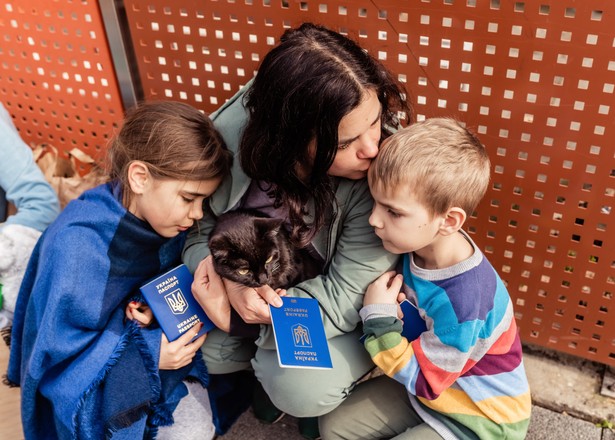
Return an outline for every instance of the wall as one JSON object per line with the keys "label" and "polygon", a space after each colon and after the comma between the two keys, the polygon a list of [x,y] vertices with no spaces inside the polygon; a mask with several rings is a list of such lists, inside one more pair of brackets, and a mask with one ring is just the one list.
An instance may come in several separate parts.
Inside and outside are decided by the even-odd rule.
{"label": "wall", "polygon": [[[211,113],[252,77],[265,53],[274,45],[283,31],[306,20],[324,24],[352,37],[390,68],[409,90],[418,119],[441,115],[458,117],[477,132],[489,150],[493,166],[492,187],[466,226],[504,279],[513,298],[523,341],[615,366],[615,324],[606,317],[613,306],[615,256],[606,243],[606,235],[615,227],[611,213],[615,191],[613,96],[615,89],[615,7],[607,0],[553,0],[516,2],[503,0],[315,1],[268,0],[150,1],[127,0],[120,4],[120,27],[133,45],[136,75],[128,81],[146,99],[171,99],[184,101]],[[102,17],[92,1],[36,2],[26,8],[10,2],[0,13],[0,31],[5,38],[1,47],[0,96],[8,105],[25,138],[33,142],[51,142],[66,150],[75,145],[99,154],[121,111],[122,89],[127,83],[122,69],[116,79],[111,60],[118,66],[117,44],[107,45],[103,38]]]}

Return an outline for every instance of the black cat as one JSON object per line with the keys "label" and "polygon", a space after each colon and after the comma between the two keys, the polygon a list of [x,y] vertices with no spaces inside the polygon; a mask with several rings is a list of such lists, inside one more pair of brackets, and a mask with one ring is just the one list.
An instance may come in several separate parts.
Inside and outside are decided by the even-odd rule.
{"label": "black cat", "polygon": [[295,248],[290,241],[282,220],[266,217],[255,211],[247,210],[236,210],[221,215],[210,235],[209,246],[216,272],[222,277],[239,283],[249,287],[256,287],[266,284],[273,288],[288,288],[303,280],[317,275],[302,250]]}

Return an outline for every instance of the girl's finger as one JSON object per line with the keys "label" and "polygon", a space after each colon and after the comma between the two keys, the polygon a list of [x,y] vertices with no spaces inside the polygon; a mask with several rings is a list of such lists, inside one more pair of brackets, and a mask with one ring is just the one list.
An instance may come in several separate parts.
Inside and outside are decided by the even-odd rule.
{"label": "girl's finger", "polygon": [[132,318],[130,319],[135,319],[141,323],[141,324],[148,325],[151,323],[152,319],[151,317],[141,312],[137,309],[133,309],[132,311],[131,309]]}
{"label": "girl's finger", "polygon": [[194,325],[185,332],[181,337],[174,341],[173,342],[173,343],[177,343],[182,345],[183,346],[189,345],[193,338],[195,338],[198,334],[204,323],[200,322],[199,323]]}

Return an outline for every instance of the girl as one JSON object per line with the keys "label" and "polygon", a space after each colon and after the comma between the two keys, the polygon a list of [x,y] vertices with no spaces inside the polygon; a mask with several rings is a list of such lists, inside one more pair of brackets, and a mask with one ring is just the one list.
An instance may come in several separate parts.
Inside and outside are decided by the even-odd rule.
{"label": "girl", "polygon": [[[71,202],[43,235],[33,252],[16,306],[7,379],[21,386],[23,429],[27,439],[74,438],[85,439],[120,438],[171,438],[211,438],[214,434],[206,390],[207,374],[198,351],[206,336],[190,342],[196,331],[190,331],[174,342],[169,342],[159,328],[144,328],[124,319],[124,310],[129,300],[147,280],[177,265],[187,229],[203,217],[202,204],[213,192],[230,169],[232,157],[209,119],[188,105],[172,102],[154,102],[141,105],[127,116],[109,151],[109,182],[86,192],[77,200]],[[202,415],[183,418],[183,402],[197,399]],[[187,388],[183,380],[189,378],[191,382]]]}
{"label": "girl", "polygon": [[[319,300],[333,362],[333,370],[281,369],[278,365],[267,303],[278,304],[279,296],[267,286],[254,289],[226,281],[222,286],[207,257],[209,253],[207,240],[214,223],[212,218],[205,219],[189,233],[182,260],[195,272],[194,290],[208,314],[220,329],[211,333],[203,349],[210,373],[227,373],[251,367],[275,406],[297,417],[311,417],[326,413],[339,405],[358,379],[374,366],[361,347],[357,327],[363,294],[369,283],[395,264],[395,257],[385,251],[368,223],[372,202],[365,179],[371,160],[376,156],[381,137],[399,125],[398,115],[410,119],[405,92],[386,69],[353,41],[326,28],[307,23],[285,33],[277,46],[266,55],[254,80],[211,116],[230,149],[238,153],[239,160],[209,203],[215,214],[239,208],[256,209],[271,217],[283,218],[295,244],[309,251],[322,274],[287,290],[288,296],[311,296]],[[253,328],[246,327],[244,322],[258,324]]]}

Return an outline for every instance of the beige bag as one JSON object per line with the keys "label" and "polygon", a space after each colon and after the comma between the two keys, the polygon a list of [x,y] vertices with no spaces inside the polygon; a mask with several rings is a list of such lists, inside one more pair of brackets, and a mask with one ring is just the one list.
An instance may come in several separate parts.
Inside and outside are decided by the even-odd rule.
{"label": "beige bag", "polygon": [[[59,200],[62,209],[72,200],[80,196],[82,192],[103,183],[107,180],[103,172],[95,163],[93,158],[79,149],[75,148],[68,152],[69,160],[59,156],[57,148],[48,144],[43,144],[34,148],[33,152],[34,160],[42,171],[46,179],[57,193]],[[77,171],[78,161],[84,164],[91,165],[90,171],[82,177]]]}

